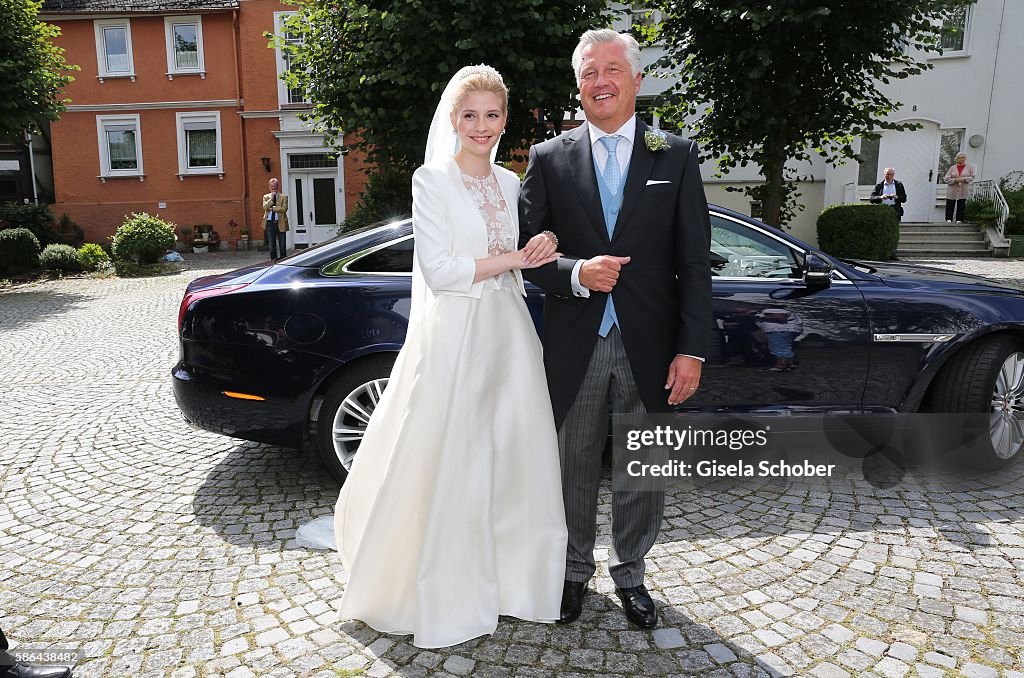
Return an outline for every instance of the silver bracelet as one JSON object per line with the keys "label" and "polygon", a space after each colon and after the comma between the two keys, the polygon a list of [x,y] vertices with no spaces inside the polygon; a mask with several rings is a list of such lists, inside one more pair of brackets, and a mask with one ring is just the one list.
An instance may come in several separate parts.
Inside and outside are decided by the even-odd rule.
{"label": "silver bracelet", "polygon": [[542,231],[542,233],[554,240],[555,247],[557,248],[559,243],[558,239],[556,234],[549,230]]}

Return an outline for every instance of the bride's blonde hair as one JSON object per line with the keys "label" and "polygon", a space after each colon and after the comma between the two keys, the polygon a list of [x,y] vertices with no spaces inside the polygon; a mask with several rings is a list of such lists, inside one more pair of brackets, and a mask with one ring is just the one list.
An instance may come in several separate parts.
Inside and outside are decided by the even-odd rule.
{"label": "bride's blonde hair", "polygon": [[480,65],[465,77],[460,80],[454,92],[452,109],[452,113],[456,113],[469,93],[479,91],[487,91],[498,95],[502,103],[502,111],[507,113],[508,103],[508,92],[501,76],[496,70],[488,66]]}

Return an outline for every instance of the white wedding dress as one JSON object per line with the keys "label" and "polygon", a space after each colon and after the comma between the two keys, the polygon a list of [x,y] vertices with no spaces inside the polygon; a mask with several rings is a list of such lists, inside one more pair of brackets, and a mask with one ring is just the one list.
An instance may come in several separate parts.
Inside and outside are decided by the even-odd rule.
{"label": "white wedding dress", "polygon": [[[499,614],[546,622],[558,619],[564,577],[566,537],[556,434],[542,363],[541,345],[515,276],[508,273],[485,281],[480,297],[437,294],[419,321],[413,324],[339,497],[334,518],[336,544],[349,577],[338,613],[342,619],[359,619],[381,632],[413,635],[412,644],[426,648],[451,646],[495,631]],[[494,173],[482,180],[463,175],[463,183],[481,213],[464,215],[486,227],[489,255],[516,250],[518,231]]]}

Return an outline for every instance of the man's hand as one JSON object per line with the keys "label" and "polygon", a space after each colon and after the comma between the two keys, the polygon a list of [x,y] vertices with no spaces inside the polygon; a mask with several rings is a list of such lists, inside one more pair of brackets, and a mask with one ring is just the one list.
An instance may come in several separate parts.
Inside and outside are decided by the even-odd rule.
{"label": "man's hand", "polygon": [[668,398],[668,404],[673,406],[682,403],[694,394],[699,384],[703,363],[695,358],[683,355],[677,355],[670,364],[665,389],[670,391]]}
{"label": "man's hand", "polygon": [[579,274],[580,284],[589,289],[600,292],[610,293],[617,282],[622,267],[630,262],[630,257],[620,257],[608,255],[602,255],[587,260],[582,264]]}

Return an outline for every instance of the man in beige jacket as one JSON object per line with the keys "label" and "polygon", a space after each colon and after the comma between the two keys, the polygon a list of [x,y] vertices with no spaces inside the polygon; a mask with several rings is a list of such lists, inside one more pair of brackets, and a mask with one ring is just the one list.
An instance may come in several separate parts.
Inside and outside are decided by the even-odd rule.
{"label": "man in beige jacket", "polygon": [[288,196],[280,192],[278,179],[272,178],[269,182],[269,192],[263,196],[262,206],[264,211],[264,222],[270,249],[270,256],[273,261],[285,256],[286,251],[286,233],[288,229]]}

